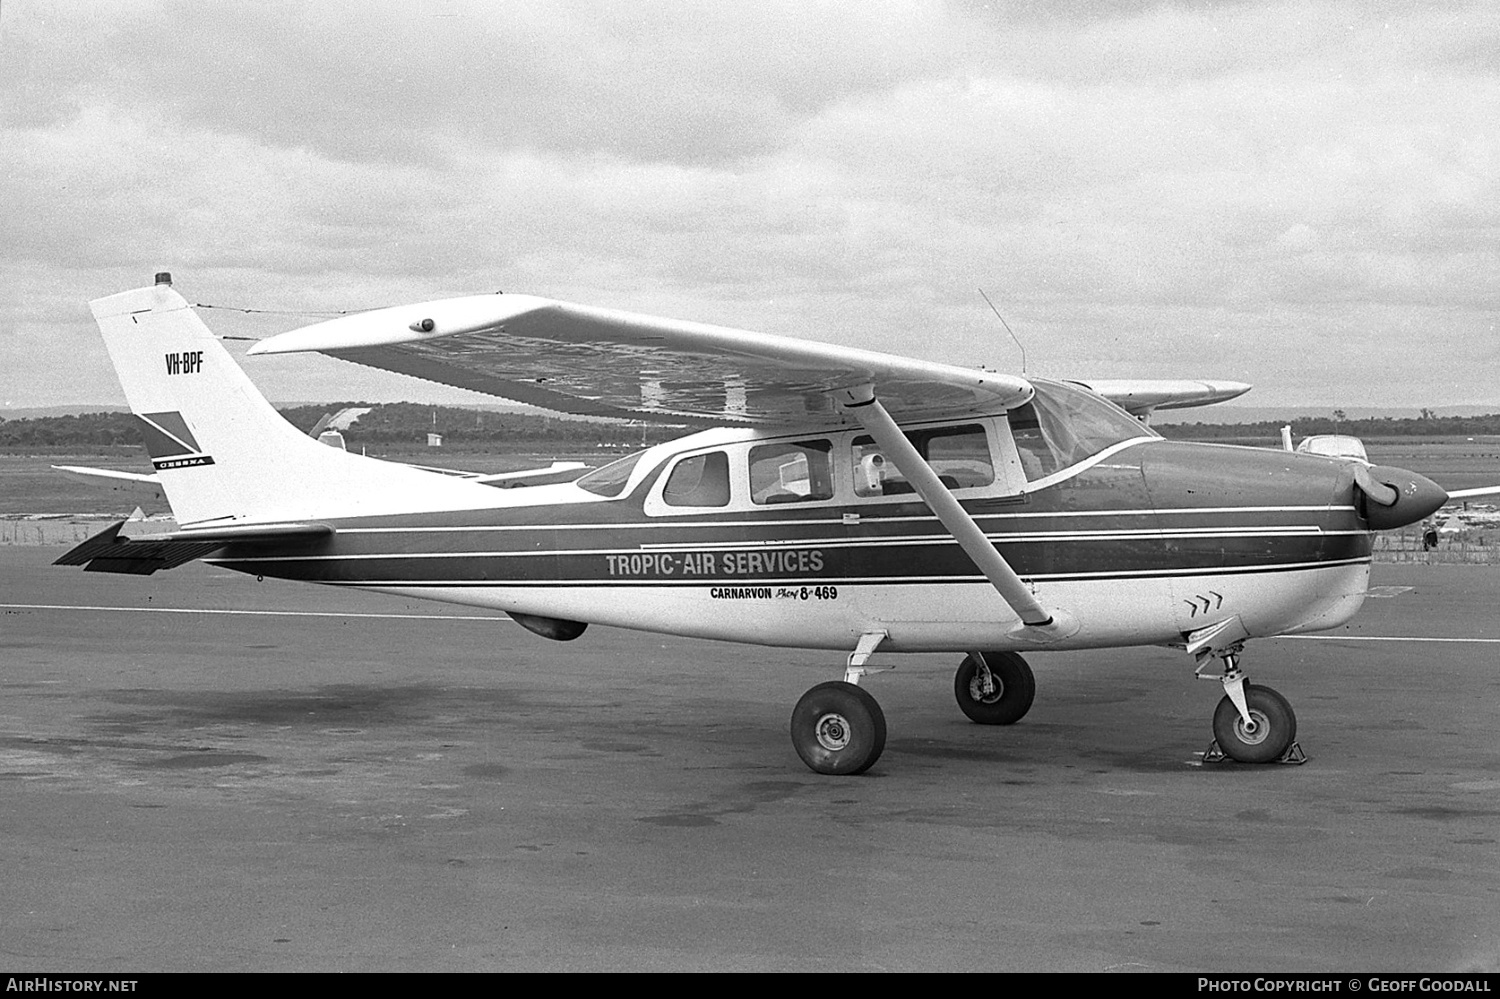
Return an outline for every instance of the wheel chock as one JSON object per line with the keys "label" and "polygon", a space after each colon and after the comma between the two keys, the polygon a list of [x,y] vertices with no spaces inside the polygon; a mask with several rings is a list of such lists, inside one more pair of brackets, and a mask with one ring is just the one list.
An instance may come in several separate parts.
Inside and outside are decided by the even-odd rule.
{"label": "wheel chock", "polygon": [[1274,762],[1285,765],[1301,765],[1306,763],[1309,759],[1300,746],[1300,742],[1294,741],[1282,755]]}
{"label": "wheel chock", "polygon": [[[1309,758],[1300,746],[1300,742],[1294,741],[1281,756],[1271,762],[1281,765],[1301,765],[1307,763]],[[1225,755],[1215,738],[1203,755],[1202,764],[1229,762],[1235,762]]]}

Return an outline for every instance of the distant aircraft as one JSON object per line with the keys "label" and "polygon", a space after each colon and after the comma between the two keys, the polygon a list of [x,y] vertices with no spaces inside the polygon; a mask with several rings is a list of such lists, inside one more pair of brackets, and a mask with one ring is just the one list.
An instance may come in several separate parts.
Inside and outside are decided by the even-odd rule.
{"label": "distant aircraft", "polygon": [[[821,774],[860,774],[879,759],[887,736],[883,711],[861,684],[876,652],[963,652],[953,685],[960,710],[979,724],[1014,724],[1030,709],[1036,684],[1022,652],[1153,645],[1182,649],[1198,673],[1223,682],[1211,729],[1220,749],[1239,762],[1274,762],[1294,750],[1296,714],[1279,692],[1247,682],[1240,655],[1248,639],[1335,628],[1352,618],[1367,592],[1374,532],[1417,522],[1443,506],[1449,494],[1422,475],[1335,456],[1165,441],[1132,413],[1230,399],[1250,386],[1224,382],[1072,382],[1031,379],[815,342],[507,294],[441,300],[343,317],[257,342],[251,356],[311,351],[569,413],[710,427],[592,470],[575,480],[500,491],[480,481],[363,457],[318,444],[278,416],[163,274],[155,285],[93,301],[92,308],[179,528],[153,536],[131,521],[115,524],[57,561],[98,571],[148,574],[197,559],[255,575],[331,584],[497,609],[540,636],[571,641],[595,624],[754,644],[846,651],[842,677],[810,688],[792,711],[791,740],[804,763]],[[613,683],[630,665],[611,665]]]}

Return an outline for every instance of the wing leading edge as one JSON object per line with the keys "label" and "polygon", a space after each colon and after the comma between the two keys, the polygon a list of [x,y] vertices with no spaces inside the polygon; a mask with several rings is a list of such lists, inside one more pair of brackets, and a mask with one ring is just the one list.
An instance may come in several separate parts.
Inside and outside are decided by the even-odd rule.
{"label": "wing leading edge", "polygon": [[877,384],[883,404],[903,421],[1009,409],[1029,401],[1033,389],[1025,378],[806,340],[573,304],[525,295],[488,295],[433,301],[348,316],[279,334],[251,347],[250,355],[311,351],[566,413],[680,424],[795,424],[843,418],[831,393],[864,384]]}

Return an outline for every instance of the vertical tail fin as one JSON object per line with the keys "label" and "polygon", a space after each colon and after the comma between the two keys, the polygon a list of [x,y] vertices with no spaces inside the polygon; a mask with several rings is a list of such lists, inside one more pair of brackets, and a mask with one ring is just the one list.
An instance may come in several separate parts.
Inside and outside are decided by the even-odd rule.
{"label": "vertical tail fin", "polygon": [[183,525],[234,520],[284,520],[320,516],[344,516],[425,509],[462,509],[492,505],[491,489],[325,447],[297,430],[275,411],[163,274],[156,285],[99,299],[89,303],[132,411],[143,421],[147,448],[174,514]]}

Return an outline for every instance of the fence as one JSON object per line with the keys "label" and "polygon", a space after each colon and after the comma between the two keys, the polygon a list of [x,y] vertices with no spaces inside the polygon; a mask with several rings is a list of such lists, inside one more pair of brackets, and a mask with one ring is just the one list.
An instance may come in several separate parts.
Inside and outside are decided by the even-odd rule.
{"label": "fence", "polygon": [[110,523],[109,519],[93,520],[50,519],[25,518],[21,519],[0,519],[0,545],[68,545],[80,542],[97,533]]}
{"label": "fence", "polygon": [[1374,542],[1374,559],[1379,562],[1409,562],[1431,564],[1500,564],[1500,530],[1492,534],[1484,530],[1469,529],[1450,533],[1439,533],[1435,547],[1429,549],[1424,540],[1424,530],[1419,524],[1376,535]]}

